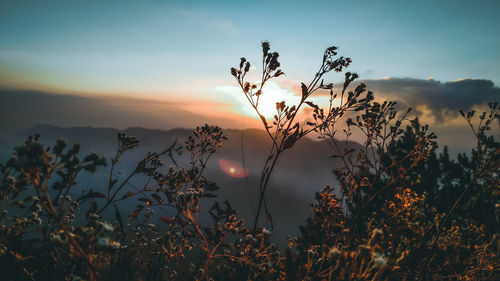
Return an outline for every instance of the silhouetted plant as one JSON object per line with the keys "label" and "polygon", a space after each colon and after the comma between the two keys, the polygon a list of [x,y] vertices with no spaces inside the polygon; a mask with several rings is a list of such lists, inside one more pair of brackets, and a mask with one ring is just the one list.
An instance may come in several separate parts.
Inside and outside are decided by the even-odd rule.
{"label": "silhouetted plant", "polygon": [[[446,148],[438,155],[434,134],[416,119],[409,119],[409,110],[398,113],[395,102],[377,102],[363,84],[349,92],[349,86],[358,76],[347,72],[344,83],[337,95],[332,84],[324,85],[320,78],[332,69],[339,72],[351,62],[346,58],[333,59],[337,48],[331,47],[324,54],[322,66],[309,86],[302,84],[302,98],[299,105],[290,107],[282,102],[277,103],[274,123],[260,115],[258,103],[264,84],[270,79],[281,75],[277,53],[269,53],[269,43],[263,42],[263,71],[261,84],[255,85],[244,81],[251,65],[243,58],[239,68],[231,70],[249,101],[259,115],[273,144],[261,177],[259,198],[264,206],[267,185],[280,154],[289,149],[301,138],[312,132],[330,145],[333,156],[342,159],[343,167],[333,170],[339,182],[338,187],[327,186],[317,193],[308,218],[297,237],[290,237],[284,253],[274,244],[269,229],[258,227],[258,211],[252,229],[248,229],[229,202],[211,201],[208,209],[201,208],[202,201],[216,197],[218,186],[202,175],[210,159],[227,138],[220,128],[206,125],[198,128],[181,144],[175,142],[160,152],[149,152],[124,177],[117,172],[122,157],[140,144],[136,137],[119,134],[117,151],[111,159],[109,174],[103,188],[83,188],[78,182],[83,173],[93,173],[106,164],[106,160],[93,152],[80,159],[80,145],[69,146],[61,140],[47,147],[40,143],[38,135],[15,149],[13,157],[0,166],[0,279],[6,280],[343,280],[500,280],[500,274],[500,206],[500,144],[492,137],[492,129],[500,120],[498,104],[490,103],[488,111],[476,118],[473,111],[462,114],[478,141],[470,156],[461,153],[456,160],[451,160]],[[318,90],[330,91],[330,104],[323,108],[309,101],[308,97]],[[360,148],[353,149],[347,145],[355,129],[365,137]],[[299,121],[298,114],[303,104],[312,108],[308,117]],[[129,201],[136,205],[127,216],[121,203]],[[199,222],[200,213],[206,210],[210,223]],[[178,156],[187,155],[188,163],[181,166]]]}
{"label": "silhouetted plant", "polygon": [[[333,122],[334,123],[348,111],[362,110],[373,98],[372,92],[368,92],[365,97],[360,99],[361,94],[365,91],[365,85],[361,84],[352,92],[346,93],[347,87],[358,77],[356,73],[346,72],[341,96],[334,95],[332,83],[324,84],[323,76],[331,71],[341,72],[351,64],[352,60],[343,56],[337,57],[337,47],[333,46],[325,50],[320,68],[308,85],[301,83],[301,99],[297,105],[288,105],[283,101],[276,102],[276,113],[272,120],[268,120],[265,116],[261,114],[259,105],[260,97],[266,93],[262,90],[267,81],[284,74],[280,68],[278,52],[270,52],[270,42],[262,42],[263,57],[262,62],[262,75],[260,83],[255,84],[246,81],[245,77],[250,70],[250,62],[242,57],[238,68],[231,68],[231,73],[236,79],[246,98],[260,118],[265,130],[272,141],[271,149],[264,164],[259,185],[259,199],[254,222],[254,231],[257,229],[261,211],[264,203],[268,227],[272,225],[272,217],[265,204],[265,196],[270,178],[280,156],[284,151],[293,147],[296,142],[310,133]],[[330,102],[329,107],[324,109],[313,103],[309,98],[318,90],[330,90]],[[316,122],[303,122],[303,124],[296,119],[298,115],[306,105],[313,108],[312,117]],[[333,103],[336,98],[340,101],[340,106],[334,108]]]}

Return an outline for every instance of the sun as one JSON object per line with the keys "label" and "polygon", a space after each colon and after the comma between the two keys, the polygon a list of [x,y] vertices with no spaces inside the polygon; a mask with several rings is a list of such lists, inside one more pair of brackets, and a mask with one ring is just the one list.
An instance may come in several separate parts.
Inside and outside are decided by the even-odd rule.
{"label": "sun", "polygon": [[[273,117],[277,113],[276,108],[276,103],[284,101],[286,105],[291,106],[298,103],[300,99],[296,94],[286,89],[282,88],[276,83],[268,82],[263,89],[263,94],[259,97],[258,109],[261,114],[268,119]],[[249,101],[244,100],[242,111],[247,114],[258,117],[254,109],[248,102]]]}
{"label": "sun", "polygon": [[[299,94],[288,88],[281,87],[279,84],[269,81],[262,89],[262,94],[259,99],[258,111],[270,122],[277,113],[276,107],[276,103],[284,101],[287,106],[299,105],[301,98]],[[242,92],[241,88],[236,86],[229,86],[225,85],[214,88],[219,94],[222,94],[221,99],[227,100],[234,105],[231,111],[236,114],[250,116],[260,121],[260,118],[256,112]],[[323,95],[317,95],[308,99],[321,107],[329,105],[329,96]],[[335,104],[339,103],[338,99],[333,102],[335,106]],[[307,108],[304,104],[302,108]]]}
{"label": "sun", "polygon": [[289,102],[289,100],[287,103],[286,95],[285,95],[279,91],[272,90],[270,91],[264,92],[259,99],[259,103],[257,109],[258,107],[259,112],[267,118],[270,118],[274,116],[277,112],[276,107],[276,103],[284,101],[288,106]]}

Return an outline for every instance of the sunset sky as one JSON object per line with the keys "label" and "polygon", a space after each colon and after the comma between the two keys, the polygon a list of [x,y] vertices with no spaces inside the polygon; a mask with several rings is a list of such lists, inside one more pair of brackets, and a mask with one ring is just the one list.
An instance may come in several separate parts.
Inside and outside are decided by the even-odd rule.
{"label": "sunset sky", "polygon": [[[331,45],[340,46],[340,54],[351,57],[354,62],[349,70],[360,73],[360,78],[381,97],[395,98],[407,105],[419,108],[434,120],[445,120],[448,112],[500,99],[500,1],[492,1],[233,1],[8,1],[0,0],[0,88],[103,96],[114,95],[182,103],[186,107],[203,114],[250,115],[228,69],[238,63],[241,55],[256,63],[261,56],[260,41],[270,40],[272,49],[279,52],[283,70],[286,74],[270,86],[277,97],[293,100],[296,85],[313,77],[325,48]],[[340,81],[342,76],[330,75],[332,82]]]}

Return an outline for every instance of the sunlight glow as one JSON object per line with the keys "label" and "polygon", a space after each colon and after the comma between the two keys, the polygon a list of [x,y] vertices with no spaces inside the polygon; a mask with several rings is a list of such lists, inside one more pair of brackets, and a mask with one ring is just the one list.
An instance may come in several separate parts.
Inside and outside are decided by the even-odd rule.
{"label": "sunlight glow", "polygon": [[[258,107],[259,111],[267,118],[272,118],[276,113],[276,103],[284,100],[287,106],[297,105],[300,101],[300,97],[295,93],[287,89],[283,88],[277,83],[269,82],[263,87],[263,93],[260,97]],[[257,118],[259,117],[252,106],[251,106],[239,87],[233,86],[222,86],[215,89],[230,95],[231,98],[235,100],[241,113]]]}
{"label": "sunlight glow", "polygon": [[223,158],[222,158],[218,160],[219,167],[221,168],[223,172],[227,174],[228,176],[236,178],[243,178],[248,176],[248,174],[241,164],[235,161]]}
{"label": "sunlight glow", "polygon": [[[277,112],[276,107],[276,103],[284,101],[286,105],[291,106],[299,103],[300,99],[297,95],[290,91],[286,89],[282,88],[278,84],[270,82],[263,87],[263,93],[260,97],[259,101],[258,108],[261,114],[268,118],[272,118]],[[251,115],[258,117],[253,108],[247,102],[243,108],[244,112]]]}

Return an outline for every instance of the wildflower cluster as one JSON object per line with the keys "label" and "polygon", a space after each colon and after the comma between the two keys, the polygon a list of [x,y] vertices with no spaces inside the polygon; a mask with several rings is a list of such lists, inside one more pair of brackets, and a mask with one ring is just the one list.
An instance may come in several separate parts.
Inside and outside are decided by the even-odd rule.
{"label": "wildflower cluster", "polygon": [[[462,153],[456,160],[450,159],[446,147],[438,156],[434,134],[416,118],[409,118],[410,110],[399,112],[394,101],[377,102],[363,84],[350,88],[358,74],[346,72],[343,84],[338,87],[323,82],[322,76],[331,71],[340,72],[352,62],[349,58],[337,57],[337,47],[330,47],[325,51],[322,64],[309,86],[302,84],[302,98],[298,106],[277,102],[273,122],[259,114],[259,97],[264,94],[262,87],[268,80],[282,75],[278,53],[270,51],[270,44],[263,41],[262,80],[257,84],[248,83],[244,78],[250,70],[250,63],[242,57],[239,67],[230,69],[247,99],[261,117],[265,129],[272,141],[271,152],[265,163],[260,183],[259,207],[251,229],[229,202],[216,202],[218,186],[203,175],[211,158],[224,143],[226,136],[218,126],[200,126],[181,144],[175,142],[161,151],[148,153],[126,173],[119,172],[121,158],[140,144],[137,138],[119,133],[116,153],[110,160],[109,174],[103,184],[87,187],[79,183],[82,174],[91,174],[108,165],[106,159],[93,152],[80,158],[80,146],[59,140],[52,146],[42,145],[38,136],[29,138],[24,145],[15,148],[13,157],[0,166],[0,278],[8,280],[338,280],[500,280],[499,244],[500,206],[500,145],[491,134],[500,117],[498,103],[489,103],[489,110],[477,117],[473,111],[462,114],[477,140],[471,156]],[[272,217],[265,204],[266,188],[279,156],[311,131],[330,146],[332,155],[344,164],[333,171],[339,182],[318,191],[309,216],[297,237],[289,237],[286,249],[280,249],[272,240]],[[307,99],[317,90],[330,92],[329,104],[322,108]],[[350,138],[355,131],[365,138],[359,147],[348,146]],[[258,224],[259,211],[264,206],[268,223],[263,227]],[[304,121],[298,121],[297,114],[304,105],[310,108]],[[181,154],[187,155],[188,161],[178,161]],[[339,130],[340,123],[345,124],[344,130]],[[202,215],[210,221],[202,223]]]}

